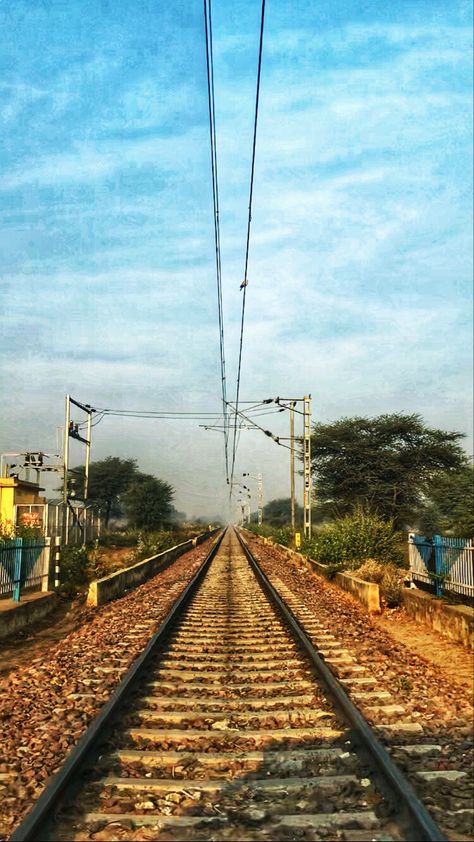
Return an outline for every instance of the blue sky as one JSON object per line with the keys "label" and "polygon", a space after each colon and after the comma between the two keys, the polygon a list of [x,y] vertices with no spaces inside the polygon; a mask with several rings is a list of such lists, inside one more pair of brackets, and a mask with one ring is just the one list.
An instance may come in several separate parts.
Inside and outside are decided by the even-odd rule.
{"label": "blue sky", "polygon": [[[274,395],[312,393],[317,419],[398,411],[420,412],[430,424],[467,433],[466,448],[472,451],[471,368],[471,179],[471,4],[466,2],[287,2],[272,0],[267,5],[241,396],[252,400]],[[3,138],[0,159],[0,266],[4,305],[2,324],[2,450],[54,449],[65,392],[102,407],[218,410],[220,390],[202,3],[38,1],[1,3],[0,108]],[[259,22],[258,3],[216,1],[213,10],[225,329],[229,396],[234,392],[238,343]],[[209,515],[220,510],[225,491],[221,436],[186,423],[105,420],[95,431],[93,459],[113,455],[137,456],[140,466],[175,484],[179,509]],[[267,498],[288,495],[287,452],[253,431],[241,434],[237,471],[264,471]],[[285,421],[278,417],[271,428],[283,433]]]}

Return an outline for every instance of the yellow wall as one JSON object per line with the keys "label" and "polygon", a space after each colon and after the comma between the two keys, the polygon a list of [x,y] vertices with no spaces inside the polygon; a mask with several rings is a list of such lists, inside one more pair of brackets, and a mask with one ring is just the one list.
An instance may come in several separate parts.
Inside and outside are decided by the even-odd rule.
{"label": "yellow wall", "polygon": [[14,505],[28,505],[30,504],[39,505],[46,503],[46,498],[39,494],[39,487],[34,484],[23,485],[17,478],[0,478],[0,516],[3,521],[14,521]]}
{"label": "yellow wall", "polygon": [[7,480],[3,478],[0,482],[0,516],[3,521],[13,521],[14,492],[13,480],[11,486],[6,486]]}

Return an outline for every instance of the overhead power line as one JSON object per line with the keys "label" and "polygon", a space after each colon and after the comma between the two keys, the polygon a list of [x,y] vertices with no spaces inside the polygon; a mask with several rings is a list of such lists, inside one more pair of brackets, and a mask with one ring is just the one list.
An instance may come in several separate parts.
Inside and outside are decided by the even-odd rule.
{"label": "overhead power line", "polygon": [[240,288],[243,289],[239,351],[236,391],[235,409],[236,413],[234,420],[233,436],[231,478],[231,489],[234,475],[236,453],[238,444],[237,439],[237,415],[239,404],[242,358],[244,327],[245,318],[246,296],[248,281],[248,267],[252,212],[253,191],[255,167],[256,144],[260,87],[263,46],[264,21],[265,17],[265,0],[262,0],[261,9],[260,37],[259,46],[256,92],[253,137],[251,170],[250,181],[247,232],[245,256],[244,278]]}
{"label": "overhead power line", "polygon": [[240,411],[235,410],[238,416],[246,421],[251,424],[252,428],[256,429],[264,433],[268,437],[272,439],[276,444],[287,449],[292,449],[287,445],[283,444],[283,439],[286,439],[288,437],[282,437],[275,434],[271,431],[261,426],[250,417]]}
{"label": "overhead power line", "polygon": [[216,271],[219,332],[220,362],[222,402],[225,425],[224,436],[224,443],[226,474],[226,480],[229,484],[229,457],[228,452],[229,422],[227,408],[225,358],[223,308],[220,234],[219,201],[216,129],[213,54],[212,29],[212,15],[211,0],[204,0],[204,12],[206,56],[210,139],[213,204]]}
{"label": "overhead power line", "polygon": [[[234,410],[231,404],[227,404],[227,410],[225,418],[219,413],[214,411],[148,410],[135,410],[104,408],[93,410],[95,416],[90,427],[95,427],[107,417],[124,418],[134,418],[144,420],[203,421],[208,422],[205,426],[211,425],[215,427],[218,426],[224,433],[228,433],[228,422]],[[256,405],[247,410],[248,415],[255,417],[263,415],[275,415],[283,410],[276,408],[270,408]],[[84,429],[88,422],[79,422],[78,429]]]}

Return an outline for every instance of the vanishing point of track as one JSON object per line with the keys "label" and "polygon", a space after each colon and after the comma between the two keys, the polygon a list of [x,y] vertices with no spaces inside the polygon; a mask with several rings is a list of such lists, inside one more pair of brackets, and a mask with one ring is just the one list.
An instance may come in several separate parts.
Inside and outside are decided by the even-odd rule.
{"label": "vanishing point of track", "polygon": [[343,684],[334,677],[234,530],[227,530],[214,546],[203,565],[118,688],[11,839],[85,840],[90,838],[191,840],[337,840],[440,840],[444,837],[345,692]]}

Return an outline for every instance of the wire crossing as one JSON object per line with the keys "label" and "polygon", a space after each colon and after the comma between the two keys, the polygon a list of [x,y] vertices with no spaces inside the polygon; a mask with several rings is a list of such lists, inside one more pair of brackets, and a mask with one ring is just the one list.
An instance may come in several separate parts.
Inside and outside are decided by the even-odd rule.
{"label": "wire crossing", "polygon": [[216,131],[215,106],[212,29],[212,15],[211,0],[204,0],[204,14],[208,98],[211,160],[214,228],[217,289],[219,334],[221,385],[224,425],[224,440],[226,475],[226,480],[229,485],[229,460],[228,445],[230,424],[229,420],[226,389],[224,330],[222,292],[221,252],[220,237],[219,200]]}
{"label": "wire crossing", "polygon": [[236,389],[235,411],[233,433],[233,446],[230,488],[232,492],[232,484],[234,475],[237,446],[237,430],[239,403],[242,359],[243,342],[247,285],[248,287],[248,265],[250,242],[252,212],[253,190],[255,168],[256,146],[258,115],[263,44],[265,9],[265,0],[262,0],[259,49],[257,76],[255,108],[253,138],[251,172],[250,181],[248,215],[245,258],[244,277],[240,287],[243,292],[241,318],[241,323],[238,366]]}

